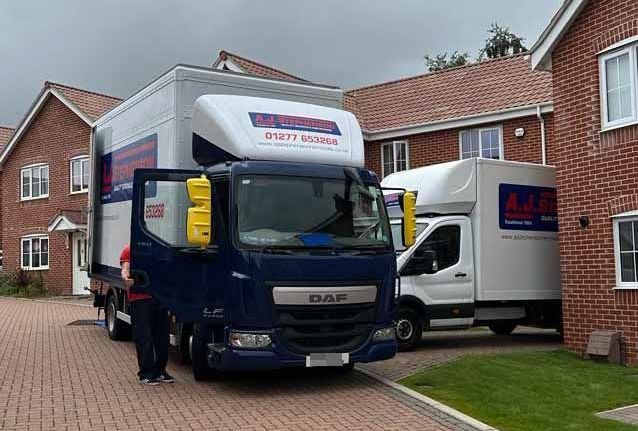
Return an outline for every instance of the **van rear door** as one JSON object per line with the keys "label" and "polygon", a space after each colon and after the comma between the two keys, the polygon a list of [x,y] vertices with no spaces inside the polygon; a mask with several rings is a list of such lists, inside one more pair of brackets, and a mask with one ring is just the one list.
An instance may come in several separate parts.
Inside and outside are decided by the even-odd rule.
{"label": "van rear door", "polygon": [[[186,181],[191,178],[200,178],[202,171],[163,169],[136,169],[134,177],[134,188],[132,202],[131,239],[131,273],[135,281],[133,292],[149,293],[184,322],[213,321],[223,318],[223,293],[224,277],[228,272],[220,257],[223,240],[223,229],[218,229],[220,223],[213,223],[215,242],[204,248],[194,247],[187,242],[186,221],[188,210],[192,205],[188,196]],[[220,205],[215,205],[215,193],[213,188],[213,215]]]}

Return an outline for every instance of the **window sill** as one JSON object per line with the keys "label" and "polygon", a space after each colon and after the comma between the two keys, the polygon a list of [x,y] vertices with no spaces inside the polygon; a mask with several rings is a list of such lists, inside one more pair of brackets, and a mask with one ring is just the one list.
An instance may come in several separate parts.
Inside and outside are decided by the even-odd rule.
{"label": "window sill", "polygon": [[630,287],[631,286],[616,286],[612,289],[616,291],[631,290],[638,290],[638,285]]}
{"label": "window sill", "polygon": [[20,199],[21,202],[32,201],[45,199],[49,198],[49,195],[45,195],[45,196],[34,197],[28,198],[24,198],[24,197]]}
{"label": "window sill", "polygon": [[40,271],[49,270],[49,266],[45,266],[47,267],[40,267],[36,268],[24,267],[20,268],[26,271]]}
{"label": "window sill", "polygon": [[635,120],[631,120],[630,122],[619,124],[607,126],[603,126],[600,132],[601,134],[607,132],[627,127],[632,126],[638,125],[638,121]]}
{"label": "window sill", "polygon": [[88,192],[88,188],[87,190],[72,192],[70,192],[70,195],[74,195],[87,194]]}

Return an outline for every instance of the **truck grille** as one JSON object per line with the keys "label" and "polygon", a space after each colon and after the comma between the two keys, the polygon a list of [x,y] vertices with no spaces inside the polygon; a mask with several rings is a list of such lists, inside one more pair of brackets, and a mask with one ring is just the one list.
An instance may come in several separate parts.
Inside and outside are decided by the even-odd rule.
{"label": "truck grille", "polygon": [[279,334],[282,341],[289,350],[302,354],[329,352],[343,353],[355,350],[367,340],[372,330],[375,313],[375,304],[371,303],[364,304],[336,305],[275,305],[275,324],[281,328]]}

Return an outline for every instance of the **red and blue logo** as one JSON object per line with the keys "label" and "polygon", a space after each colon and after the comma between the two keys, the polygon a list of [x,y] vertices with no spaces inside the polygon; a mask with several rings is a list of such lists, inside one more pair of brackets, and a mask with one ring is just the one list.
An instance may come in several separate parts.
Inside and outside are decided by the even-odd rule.
{"label": "red and blue logo", "polygon": [[257,128],[265,128],[291,130],[309,132],[322,133],[341,136],[341,132],[336,122],[329,120],[279,114],[252,112],[248,112],[253,126]]}
{"label": "red and blue logo", "polygon": [[558,232],[557,199],[556,188],[508,184],[499,184],[499,225],[501,229],[510,230],[541,231]]}

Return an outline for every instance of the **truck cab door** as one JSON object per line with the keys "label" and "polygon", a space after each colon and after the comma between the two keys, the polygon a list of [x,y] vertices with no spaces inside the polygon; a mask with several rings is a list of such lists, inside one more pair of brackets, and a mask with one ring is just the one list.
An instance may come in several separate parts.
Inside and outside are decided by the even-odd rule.
{"label": "truck cab door", "polygon": [[[206,247],[194,246],[187,242],[187,211],[193,205],[189,198],[186,183],[188,179],[201,177],[202,171],[160,169],[136,169],[134,177],[131,223],[131,274],[135,281],[132,292],[149,293],[183,322],[213,321],[223,318],[223,290],[225,271],[223,262],[224,236],[222,224],[213,222],[213,241]],[[223,216],[213,185],[213,221]]]}
{"label": "truck cab door", "polygon": [[[467,217],[456,217],[436,222],[417,243],[411,255],[400,270],[402,276],[410,284],[413,294],[419,298],[426,306],[428,313],[428,318],[432,326],[462,325],[471,323],[474,313],[474,265],[471,222]],[[423,261],[422,257],[427,251],[430,260],[434,255],[434,261],[429,268],[421,267]]]}

